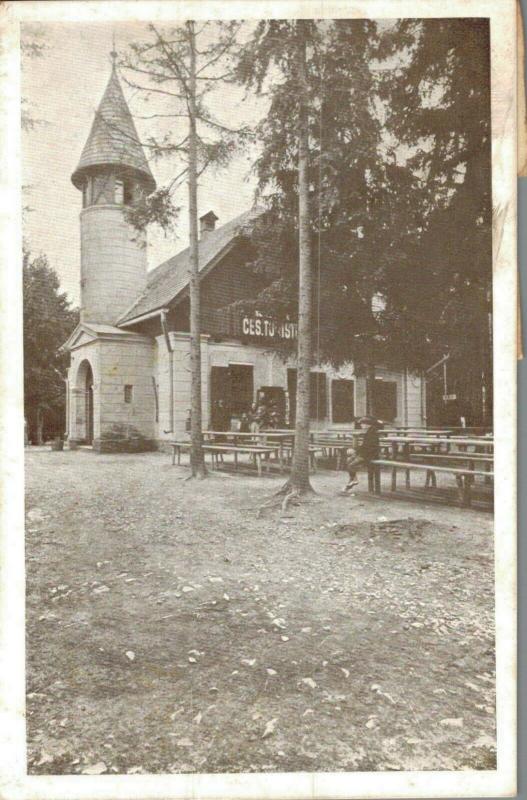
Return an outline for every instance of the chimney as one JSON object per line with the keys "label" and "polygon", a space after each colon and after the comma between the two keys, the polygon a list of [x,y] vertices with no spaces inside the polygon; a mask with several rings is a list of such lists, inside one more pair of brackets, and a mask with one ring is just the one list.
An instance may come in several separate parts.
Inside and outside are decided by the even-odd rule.
{"label": "chimney", "polygon": [[200,238],[204,238],[208,233],[215,230],[216,220],[217,222],[218,218],[213,211],[209,211],[209,212],[200,217]]}

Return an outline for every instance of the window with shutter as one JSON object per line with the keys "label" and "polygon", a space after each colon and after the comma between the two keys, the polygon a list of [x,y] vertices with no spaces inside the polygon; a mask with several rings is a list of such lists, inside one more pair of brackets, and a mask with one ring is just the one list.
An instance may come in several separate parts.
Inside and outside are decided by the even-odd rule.
{"label": "window with shutter", "polygon": [[310,418],[316,420],[324,420],[327,415],[327,388],[326,373],[314,371],[310,375]]}
{"label": "window with shutter", "polygon": [[345,423],[352,422],[355,416],[354,399],[354,381],[347,379],[336,379],[332,381],[332,423]]}
{"label": "window with shutter", "polygon": [[397,416],[397,383],[395,382],[375,379],[373,393],[373,409],[375,416],[384,421],[393,422]]}

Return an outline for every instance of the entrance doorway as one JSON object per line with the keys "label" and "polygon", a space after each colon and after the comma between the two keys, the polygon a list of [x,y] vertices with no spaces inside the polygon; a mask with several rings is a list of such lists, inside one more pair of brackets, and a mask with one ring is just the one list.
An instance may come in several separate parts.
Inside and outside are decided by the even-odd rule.
{"label": "entrance doorway", "polygon": [[254,394],[253,365],[233,364],[229,366],[229,373],[231,397],[231,409],[233,415],[238,416],[245,412],[249,412],[253,401]]}
{"label": "entrance doorway", "polygon": [[397,382],[375,379],[373,390],[373,412],[375,416],[384,421],[389,422],[393,422],[397,416]]}
{"label": "entrance doorway", "polygon": [[227,367],[219,367],[213,366],[211,370],[210,387],[211,409],[211,429],[216,430],[229,430],[232,417],[239,417],[242,413],[250,411],[254,396],[253,365],[232,364]]}
{"label": "entrance doorway", "polygon": [[86,444],[91,445],[93,444],[94,432],[94,421],[93,384],[93,373],[90,365],[89,364],[86,376],[86,386],[85,390],[86,406]]}
{"label": "entrance doorway", "polygon": [[230,426],[230,392],[229,367],[211,367],[210,389],[211,417],[210,428],[215,431],[228,430]]}
{"label": "entrance doorway", "polygon": [[94,380],[93,371],[90,363],[87,359],[81,362],[77,374],[76,386],[78,394],[76,417],[75,421],[76,431],[75,438],[88,445],[92,445],[94,437]]}

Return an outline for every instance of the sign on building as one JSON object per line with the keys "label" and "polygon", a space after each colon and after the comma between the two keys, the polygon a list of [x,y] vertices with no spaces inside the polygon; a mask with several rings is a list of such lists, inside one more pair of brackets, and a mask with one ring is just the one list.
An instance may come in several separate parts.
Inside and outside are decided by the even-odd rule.
{"label": "sign on building", "polygon": [[260,338],[297,339],[297,324],[292,322],[278,323],[270,319],[257,315],[254,317],[244,316],[242,319],[242,332],[244,336],[248,336]]}

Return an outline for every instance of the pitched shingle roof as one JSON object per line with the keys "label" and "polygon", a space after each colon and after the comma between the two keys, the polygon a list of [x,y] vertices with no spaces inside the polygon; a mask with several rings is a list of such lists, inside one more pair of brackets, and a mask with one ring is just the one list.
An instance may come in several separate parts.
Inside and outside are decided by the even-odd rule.
{"label": "pitched shingle roof", "polygon": [[84,175],[95,167],[116,165],[131,169],[138,173],[146,180],[148,192],[152,192],[155,188],[156,184],[147,162],[130,112],[127,104],[114,66],[106,89],[95,116],[90,133],[85,145],[78,165],[72,176],[72,181],[77,188],[81,189]]}
{"label": "pitched shingle roof", "polygon": [[[117,324],[122,324],[142,315],[165,307],[182,291],[189,285],[189,248],[187,248],[148,272],[146,289],[132,306],[120,319]],[[232,244],[239,235],[250,232],[253,223],[262,214],[261,210],[254,208],[243,213],[219,228],[209,232],[199,241],[199,269],[202,273],[215,262]]]}

